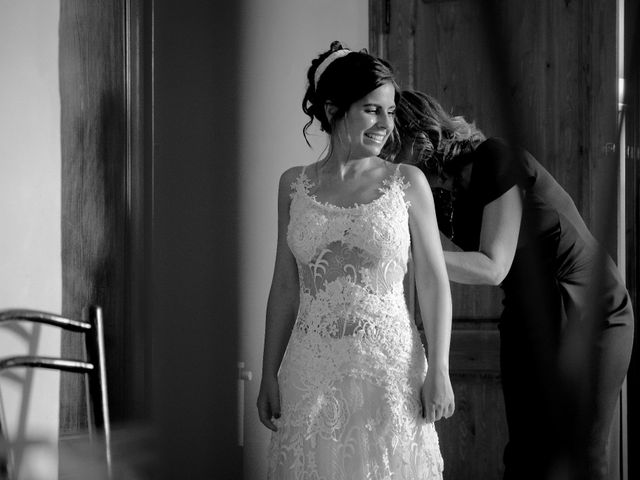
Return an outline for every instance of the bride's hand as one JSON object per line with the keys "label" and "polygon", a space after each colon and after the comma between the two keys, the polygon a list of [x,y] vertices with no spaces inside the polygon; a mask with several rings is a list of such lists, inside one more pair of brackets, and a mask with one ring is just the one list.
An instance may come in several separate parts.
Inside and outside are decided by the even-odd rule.
{"label": "bride's hand", "polygon": [[261,382],[259,396],[258,394],[257,404],[260,421],[268,428],[273,431],[277,431],[277,427],[272,420],[273,418],[277,419],[280,418],[280,402],[279,387],[277,378],[269,378],[263,377]]}
{"label": "bride's hand", "polygon": [[432,423],[443,418],[448,418],[454,413],[455,405],[453,390],[447,369],[432,368],[429,366],[426,377],[421,389],[422,415],[425,419],[427,423]]}

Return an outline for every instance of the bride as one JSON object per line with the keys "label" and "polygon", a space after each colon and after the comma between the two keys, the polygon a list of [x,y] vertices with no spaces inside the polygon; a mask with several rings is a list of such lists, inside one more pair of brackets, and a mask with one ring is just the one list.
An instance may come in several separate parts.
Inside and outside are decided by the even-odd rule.
{"label": "bride", "polygon": [[[398,91],[390,65],[364,52],[352,52],[336,42],[311,63],[303,109],[310,117],[305,133],[315,118],[331,139],[327,157],[309,166],[291,168],[281,175],[278,198],[278,239],[274,274],[268,301],[262,379],[257,405],[261,422],[273,431],[269,452],[269,478],[273,480],[300,479],[328,480],[441,479],[444,467],[433,422],[453,415],[454,397],[449,376],[449,348],[451,329],[451,296],[430,188],[422,172],[414,166],[390,164],[377,156],[394,130],[394,114]],[[415,324],[407,307],[404,282],[410,260],[415,264],[415,280],[428,343],[428,362]]]}

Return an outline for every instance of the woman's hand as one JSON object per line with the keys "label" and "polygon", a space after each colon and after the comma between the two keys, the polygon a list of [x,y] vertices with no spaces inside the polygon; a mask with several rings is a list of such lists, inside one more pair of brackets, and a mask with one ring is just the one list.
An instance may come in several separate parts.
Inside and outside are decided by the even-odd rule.
{"label": "woman's hand", "polygon": [[258,394],[257,404],[260,421],[268,428],[273,431],[277,431],[277,427],[272,420],[273,418],[277,419],[280,418],[280,400],[279,387],[277,378],[271,377],[263,377],[261,382],[259,396]]}
{"label": "woman's hand", "polygon": [[427,423],[432,423],[443,418],[448,418],[454,413],[455,407],[454,395],[449,375],[448,370],[429,366],[425,380],[421,389],[422,415],[425,419]]}

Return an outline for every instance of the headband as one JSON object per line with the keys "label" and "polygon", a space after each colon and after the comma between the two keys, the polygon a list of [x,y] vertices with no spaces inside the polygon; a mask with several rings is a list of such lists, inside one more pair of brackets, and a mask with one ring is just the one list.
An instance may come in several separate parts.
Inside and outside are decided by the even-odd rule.
{"label": "headband", "polygon": [[314,75],[314,81],[316,89],[321,76],[329,65],[334,61],[339,58],[343,57],[351,53],[351,50],[345,49],[341,49],[333,52],[323,60],[317,68]]}

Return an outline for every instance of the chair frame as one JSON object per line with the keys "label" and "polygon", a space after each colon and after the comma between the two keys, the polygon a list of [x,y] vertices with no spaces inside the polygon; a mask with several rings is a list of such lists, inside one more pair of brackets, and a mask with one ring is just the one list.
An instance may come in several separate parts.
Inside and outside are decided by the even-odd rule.
{"label": "chair frame", "polygon": [[[88,321],[74,319],[55,314],[36,310],[18,309],[0,310],[0,325],[11,322],[28,322],[53,326],[64,330],[83,334],[86,348],[85,360],[56,357],[37,356],[29,355],[5,357],[0,359],[0,371],[17,367],[40,368],[84,374],[87,382],[87,411],[89,418],[88,424],[90,441],[94,440],[93,425],[101,426],[104,438],[106,468],[108,478],[112,478],[111,439],[111,432],[107,393],[105,349],[102,309],[98,306],[91,306],[88,310]],[[10,452],[7,453],[6,465],[0,465],[0,475],[3,469],[11,480],[12,470]],[[10,444],[3,436],[6,429],[2,424],[2,413],[0,410],[0,443]]]}

